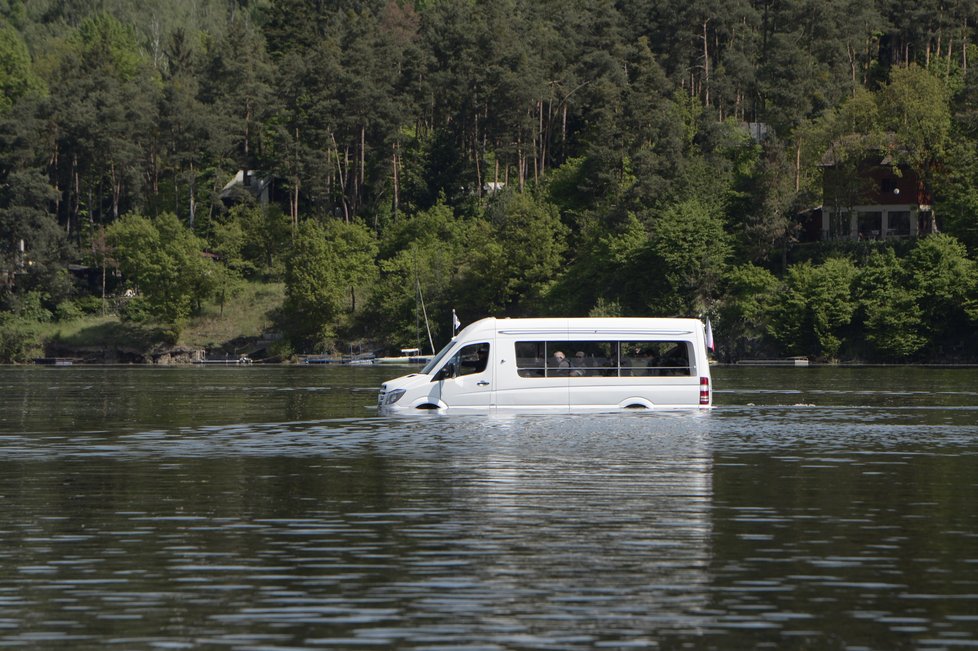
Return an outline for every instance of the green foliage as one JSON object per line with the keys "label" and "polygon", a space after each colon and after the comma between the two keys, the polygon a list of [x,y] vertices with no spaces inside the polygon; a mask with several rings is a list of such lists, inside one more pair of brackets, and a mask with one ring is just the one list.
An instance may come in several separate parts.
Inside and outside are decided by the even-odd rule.
{"label": "green foliage", "polygon": [[883,127],[898,137],[901,147],[897,154],[903,152],[908,162],[927,180],[937,162],[943,155],[948,142],[951,126],[951,118],[948,89],[942,79],[924,68],[914,65],[904,68],[896,68],[891,71],[891,82],[883,88],[878,97],[880,116]]}
{"label": "green foliage", "polygon": [[46,166],[40,147],[45,131],[45,124],[33,112],[37,107],[33,101],[24,99],[7,112],[0,112],[0,287],[5,276],[18,274],[17,291],[38,290],[52,295],[60,293],[60,274],[64,273],[64,262],[71,254],[57,220],[46,208],[59,197],[46,173]]}
{"label": "green foliage", "polygon": [[517,306],[539,305],[540,298],[545,295],[565,261],[567,228],[563,226],[554,207],[535,195],[505,192],[498,195],[489,206],[488,219],[494,226],[494,232],[484,243],[476,243],[472,251],[473,265],[486,288],[484,309],[491,313],[498,312],[509,313]]}
{"label": "green foliage", "polygon": [[67,322],[75,320],[82,317],[83,313],[80,307],[73,301],[66,300],[60,302],[56,307],[54,313],[55,319],[59,322]]}
{"label": "green foliage", "polygon": [[483,292],[489,293],[497,284],[474,271],[479,267],[477,260],[493,243],[485,237],[487,230],[474,223],[470,225],[454,217],[451,210],[440,203],[394,225],[380,247],[379,278],[361,320],[363,333],[378,337],[386,344],[393,347],[415,346],[426,349],[430,348],[425,320],[426,312],[436,349],[451,337],[449,325],[451,309],[456,306],[460,317],[465,321],[487,315],[484,311]]}
{"label": "green foliage", "polygon": [[212,222],[210,240],[213,252],[217,255],[219,263],[215,268],[215,296],[220,306],[222,313],[227,300],[236,296],[244,280],[258,278],[272,279],[281,277],[284,272],[284,260],[290,240],[290,228],[287,220],[278,209],[263,209],[258,206],[243,204],[231,209],[228,214]]}
{"label": "green foliage", "polygon": [[340,327],[349,324],[342,316],[357,309],[357,293],[369,291],[376,274],[374,263],[377,247],[373,234],[361,224],[329,220],[324,224],[308,221],[301,224],[296,234],[293,250],[287,262],[285,278],[286,285],[283,311],[287,332],[295,344],[309,343],[319,349],[328,348]]}
{"label": "green foliage", "polygon": [[965,338],[970,330],[966,308],[975,297],[977,289],[976,263],[968,257],[964,245],[951,236],[938,234],[920,240],[907,260],[907,269],[911,290],[917,298],[921,309],[921,323],[931,342],[941,347],[949,347]]}
{"label": "green foliage", "polygon": [[347,303],[347,310],[352,313],[358,310],[358,296],[369,292],[377,276],[376,258],[378,251],[377,237],[365,225],[359,222],[348,223],[337,220],[331,220],[326,223],[327,237],[333,247],[340,262],[340,282],[349,299]]}
{"label": "green foliage", "polygon": [[13,318],[7,314],[0,313],[0,363],[21,363],[26,362],[40,353],[40,349],[38,345],[38,324],[31,320],[20,318]]}
{"label": "green foliage", "polygon": [[718,317],[715,324],[715,328],[718,351],[731,359],[737,359],[762,356],[767,347],[766,336],[771,315],[779,300],[780,283],[776,277],[765,269],[749,263],[728,269],[723,279],[722,298],[718,306]]}
{"label": "green foliage", "polygon": [[595,197],[584,190],[586,181],[584,170],[585,158],[578,157],[569,159],[549,174],[546,186],[550,203],[554,204],[564,214],[579,214],[591,207]]}
{"label": "green foliage", "polygon": [[745,157],[744,166],[748,168],[739,175],[738,192],[732,200],[732,213],[740,223],[735,226],[741,255],[752,261],[763,261],[769,259],[774,251],[786,251],[794,237],[796,225],[795,216],[798,194],[794,186],[792,172],[784,151],[777,143],[769,142],[751,158]]}
{"label": "green foliage", "polygon": [[889,361],[902,361],[912,357],[929,341],[922,333],[922,311],[916,295],[907,288],[906,270],[891,248],[881,252],[873,252],[858,273],[853,289],[863,313],[865,338],[877,357]]}
{"label": "green foliage", "polygon": [[155,318],[154,311],[145,297],[135,296],[121,301],[117,310],[120,318],[126,322],[137,323],[147,323]]}
{"label": "green foliage", "polygon": [[618,223],[604,227],[595,221],[587,221],[569,248],[568,256],[573,262],[559,278],[549,293],[548,303],[554,313],[588,313],[594,310],[602,311],[606,305],[623,314],[642,314],[644,309],[640,302],[647,292],[646,281],[643,274],[648,238],[646,228],[633,213],[627,213]]}
{"label": "green foliage", "polygon": [[655,266],[645,272],[663,276],[667,282],[671,294],[667,296],[651,297],[650,306],[659,301],[668,306],[675,315],[694,315],[703,313],[717,291],[718,284],[726,270],[731,249],[729,236],[725,230],[722,216],[697,200],[690,200],[669,208],[655,220],[650,246]]}
{"label": "green foliage", "polygon": [[311,344],[321,351],[335,334],[335,321],[340,312],[342,303],[342,283],[339,270],[340,262],[335,250],[327,239],[327,231],[316,222],[310,221],[302,224],[296,233],[293,250],[287,261],[285,279],[286,287],[283,311],[287,333],[294,342]]}
{"label": "green foliage", "polygon": [[107,13],[99,13],[86,18],[69,38],[69,46],[79,55],[81,66],[108,71],[124,81],[135,76],[144,62],[136,40],[134,31]]}
{"label": "green foliage", "polygon": [[120,270],[128,281],[134,285],[143,300],[131,302],[141,307],[153,318],[169,323],[176,323],[189,317],[202,298],[212,292],[215,282],[214,263],[202,255],[205,242],[190,232],[172,213],[165,213],[154,220],[135,214],[126,215],[107,229],[107,237]]}
{"label": "green foliage", "polygon": [[0,115],[8,110],[19,98],[30,93],[39,93],[42,88],[42,83],[33,71],[28,50],[20,33],[11,26],[0,22]]}
{"label": "green foliage", "polygon": [[852,285],[856,276],[856,267],[847,259],[833,258],[818,266],[806,262],[791,267],[786,278],[779,303],[774,307],[769,332],[789,353],[831,359],[837,355],[843,343],[841,331],[850,323],[857,306],[852,294]]}
{"label": "green foliage", "polygon": [[35,291],[30,291],[26,293],[16,297],[12,302],[10,311],[14,316],[27,322],[42,323],[48,323],[53,317],[52,312],[44,306],[45,297],[41,292]]}
{"label": "green foliage", "polygon": [[40,354],[40,330],[42,325],[51,321],[53,315],[44,305],[45,296],[37,291],[30,291],[13,297],[7,311],[0,311],[0,363],[23,363]]}

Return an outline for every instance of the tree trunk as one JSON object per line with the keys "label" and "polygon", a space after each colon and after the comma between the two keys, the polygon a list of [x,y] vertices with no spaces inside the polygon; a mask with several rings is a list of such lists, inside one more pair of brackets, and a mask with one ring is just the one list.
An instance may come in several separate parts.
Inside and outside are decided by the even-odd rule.
{"label": "tree trunk", "polygon": [[290,195],[290,216],[293,238],[297,232],[299,217],[299,211],[300,191],[301,181],[297,173],[294,177],[293,189]]}
{"label": "tree trunk", "polygon": [[113,220],[117,220],[119,217],[122,188],[122,183],[121,179],[117,173],[114,161],[110,166],[110,174],[112,189],[112,212]]}
{"label": "tree trunk", "polygon": [[[531,142],[532,148],[534,182],[539,182],[539,153],[538,144],[539,138],[537,134],[532,134]],[[540,107],[541,103],[539,100],[537,103],[538,109],[538,113],[542,110]],[[530,117],[532,117],[531,113]]]}
{"label": "tree trunk", "polygon": [[704,69],[704,79],[703,83],[704,97],[704,105],[708,106],[710,103],[710,91],[709,87],[710,81],[710,65],[708,43],[708,25],[709,19],[705,19],[703,23],[703,47]]}
{"label": "tree trunk", "polygon": [[293,238],[297,230],[299,217],[299,205],[301,184],[300,171],[301,167],[300,154],[300,132],[297,126],[295,129],[295,152],[293,182],[293,187],[290,193],[290,216]]}
{"label": "tree trunk", "polygon": [[392,178],[393,182],[392,203],[392,213],[396,221],[399,208],[399,182],[398,159],[398,146],[396,140],[392,145]]}
{"label": "tree trunk", "polygon": [[476,175],[476,196],[481,197],[482,195],[482,180],[481,159],[479,143],[478,113],[474,117],[473,140],[473,152]]}
{"label": "tree trunk", "polygon": [[[546,167],[547,140],[543,108],[544,102],[541,98],[539,105],[539,126],[538,135],[539,141],[538,164],[540,176],[544,176]],[[552,107],[552,98],[548,109],[548,114]],[[546,123],[549,124],[549,115]]]}
{"label": "tree trunk", "polygon": [[347,176],[352,178],[346,179],[344,186],[349,188],[349,182],[352,180],[354,187],[352,193],[344,193],[344,221],[349,224],[351,213],[355,212],[355,205],[354,203],[356,191],[357,175],[355,171],[351,171],[351,154],[349,145],[344,148],[344,165]]}
{"label": "tree trunk", "polygon": [[196,178],[195,169],[192,161],[190,165],[189,190],[189,226],[192,232],[195,226],[196,200],[195,194],[196,182]]}
{"label": "tree trunk", "polygon": [[846,46],[851,76],[851,80],[853,85],[853,94],[854,96],[857,86],[857,69],[855,53],[851,44],[847,39]]}
{"label": "tree trunk", "polygon": [[49,176],[51,177],[53,186],[56,192],[55,207],[55,213],[60,220],[61,215],[62,191],[60,184],[60,175],[58,174],[59,150],[56,142],[52,156],[49,162],[50,172]]}
{"label": "tree trunk", "polygon": [[965,19],[962,28],[962,72],[964,77],[967,78],[968,66],[967,56],[968,42],[968,28],[967,19]]}
{"label": "tree trunk", "polygon": [[344,221],[348,224],[350,218],[346,192],[346,174],[344,169],[343,162],[340,157],[338,146],[337,142],[333,133],[331,131],[330,136],[333,147],[337,171],[337,176],[340,186],[342,203],[344,214]]}
{"label": "tree trunk", "polygon": [[947,68],[945,74],[945,81],[949,80],[951,72],[952,59],[953,53],[953,38],[949,37],[948,41],[947,56]]}
{"label": "tree trunk", "polygon": [[800,192],[801,160],[801,140],[796,141],[795,173],[795,192]]}
{"label": "tree trunk", "polygon": [[77,221],[80,211],[81,194],[80,187],[80,174],[78,170],[78,160],[76,154],[72,160],[72,168],[73,194],[68,223],[66,230],[66,236],[72,235],[72,223]]}
{"label": "tree trunk", "polygon": [[525,183],[526,165],[522,144],[522,140],[518,139],[517,143],[518,171],[518,183],[519,191],[523,192]]}
{"label": "tree trunk", "polygon": [[250,154],[250,131],[251,109],[250,101],[246,102],[245,113],[244,117],[245,121],[243,137],[243,151],[245,159],[247,160]]}
{"label": "tree trunk", "polygon": [[561,144],[561,154],[562,160],[566,155],[567,126],[567,103],[565,98],[562,111],[562,121]]}

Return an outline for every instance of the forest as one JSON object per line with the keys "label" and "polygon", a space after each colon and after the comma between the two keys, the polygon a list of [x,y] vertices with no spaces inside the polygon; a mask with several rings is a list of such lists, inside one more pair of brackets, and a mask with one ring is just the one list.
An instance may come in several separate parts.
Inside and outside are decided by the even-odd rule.
{"label": "forest", "polygon": [[[85,321],[160,328],[173,344],[205,310],[252,309],[256,286],[281,297],[262,317],[277,356],[367,348],[440,347],[452,336],[452,309],[464,324],[485,316],[592,315],[710,317],[721,361],[778,356],[879,363],[958,363],[978,361],[978,3],[968,0],[174,0],[0,0],[0,361],[20,362],[42,353],[53,328]],[[823,177],[829,152],[843,171],[882,151],[897,169],[912,172],[933,204],[934,229],[901,239],[805,238],[803,217],[824,206]]]}

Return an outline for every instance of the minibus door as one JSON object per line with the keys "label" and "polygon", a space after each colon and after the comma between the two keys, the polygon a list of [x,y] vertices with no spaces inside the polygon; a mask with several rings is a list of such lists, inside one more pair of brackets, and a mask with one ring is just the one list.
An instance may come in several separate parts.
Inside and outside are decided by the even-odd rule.
{"label": "minibus door", "polygon": [[440,384],[440,400],[450,409],[461,408],[487,409],[494,406],[494,365],[492,361],[495,355],[494,346],[488,340],[464,345],[437,373],[435,380]]}
{"label": "minibus door", "polygon": [[[501,358],[497,365],[497,389],[495,398],[497,407],[552,411],[557,410],[567,411],[570,364],[566,360],[567,341],[547,341],[530,334],[525,341],[515,341],[510,353],[514,357],[509,362]],[[558,351],[561,357],[555,356]]]}

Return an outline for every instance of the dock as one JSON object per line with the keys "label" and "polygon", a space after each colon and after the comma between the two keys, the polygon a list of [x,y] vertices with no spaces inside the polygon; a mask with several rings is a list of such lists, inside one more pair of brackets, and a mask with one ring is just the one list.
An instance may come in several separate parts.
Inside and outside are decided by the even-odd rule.
{"label": "dock", "polygon": [[777,366],[800,367],[805,367],[809,366],[809,361],[807,357],[789,357],[787,358],[763,359],[750,359],[740,360],[736,362],[737,365],[754,366]]}
{"label": "dock", "polygon": [[55,357],[40,357],[33,360],[34,365],[55,366],[72,366],[75,360],[73,358]]}

